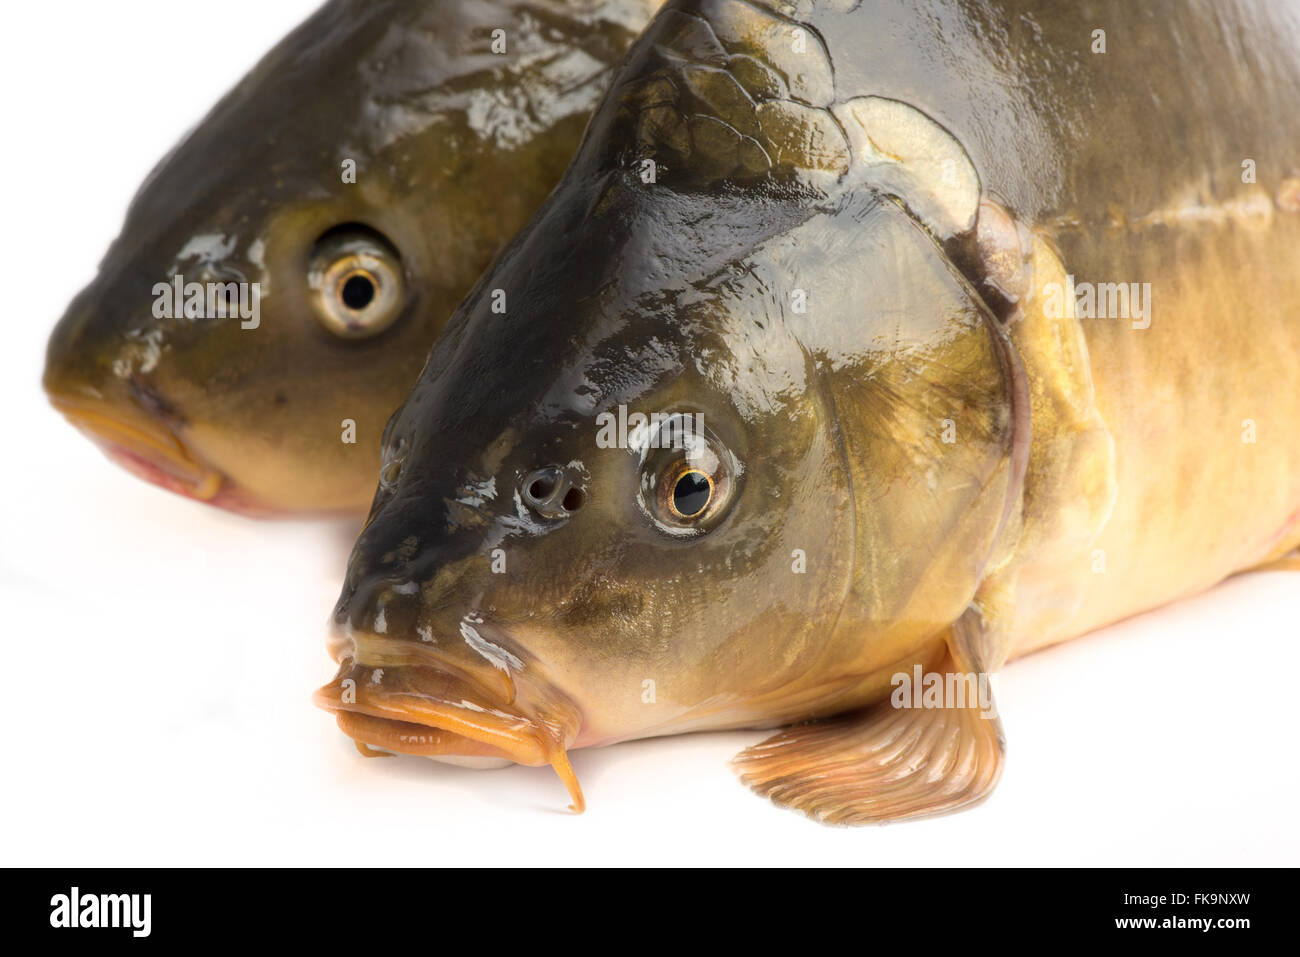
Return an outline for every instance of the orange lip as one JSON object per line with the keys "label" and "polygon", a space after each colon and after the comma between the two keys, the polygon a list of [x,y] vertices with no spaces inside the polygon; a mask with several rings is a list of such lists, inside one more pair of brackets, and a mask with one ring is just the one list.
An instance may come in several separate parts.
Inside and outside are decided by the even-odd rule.
{"label": "orange lip", "polygon": [[203,502],[211,502],[222,489],[223,479],[220,472],[206,467],[195,460],[176,436],[167,428],[151,422],[133,422],[122,416],[106,414],[102,409],[86,403],[51,397],[51,403],[67,420],[103,449],[112,460],[137,476],[172,491]]}
{"label": "orange lip", "polygon": [[[485,702],[484,691],[455,674],[426,666],[411,666],[377,670],[357,665],[351,658],[345,658],[336,679],[314,693],[314,704],[336,714],[340,729],[359,744],[411,755],[505,758],[527,766],[551,765],[569,792],[573,811],[580,813],[585,809],[585,800],[563,744],[552,726]],[[375,674],[381,675],[382,685],[374,681]]]}
{"label": "orange lip", "polygon": [[70,423],[94,442],[110,460],[138,478],[187,498],[245,516],[267,518],[285,514],[282,510],[268,507],[252,498],[219,471],[203,464],[166,424],[140,413],[106,411],[101,405],[82,400],[50,395],[51,403]]}

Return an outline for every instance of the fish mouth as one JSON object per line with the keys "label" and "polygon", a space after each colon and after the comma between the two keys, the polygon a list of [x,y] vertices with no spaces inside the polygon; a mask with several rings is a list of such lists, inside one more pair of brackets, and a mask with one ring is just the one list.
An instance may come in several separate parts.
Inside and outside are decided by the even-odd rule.
{"label": "fish mouth", "polygon": [[222,473],[200,462],[170,428],[143,415],[131,416],[107,411],[101,406],[86,401],[51,395],[50,400],[53,407],[103,451],[109,459],[141,479],[200,502],[219,504],[226,484]]}
{"label": "fish mouth", "polygon": [[576,726],[568,709],[554,701],[545,714],[532,708],[528,714],[513,700],[504,700],[499,689],[487,687],[463,673],[434,663],[388,665],[360,664],[355,657],[343,657],[336,678],[313,694],[314,704],[335,714],[338,726],[366,756],[389,752],[430,757],[475,760],[503,760],[524,765],[552,767],[568,791],[572,810],[580,814],[585,808],[584,796],[566,752],[567,728]]}

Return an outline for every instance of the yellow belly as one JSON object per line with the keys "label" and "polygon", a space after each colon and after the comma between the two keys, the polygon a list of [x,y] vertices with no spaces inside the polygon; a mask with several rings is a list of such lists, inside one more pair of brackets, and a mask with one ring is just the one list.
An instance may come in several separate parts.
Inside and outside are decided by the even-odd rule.
{"label": "yellow belly", "polygon": [[1187,216],[1185,220],[1095,231],[1063,232],[1054,239],[1066,269],[1079,282],[1150,282],[1150,321],[1131,317],[1081,318],[1099,410],[1114,438],[1117,499],[1098,539],[1069,565],[1082,600],[1072,615],[1055,627],[1016,633],[1012,652],[1019,655],[1207,588],[1236,571],[1249,568],[1300,544],[1300,213],[1268,206],[1249,215]]}

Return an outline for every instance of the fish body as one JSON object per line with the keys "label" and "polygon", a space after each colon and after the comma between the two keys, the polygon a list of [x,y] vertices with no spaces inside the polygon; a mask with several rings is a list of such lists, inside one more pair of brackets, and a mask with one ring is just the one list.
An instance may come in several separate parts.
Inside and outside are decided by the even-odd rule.
{"label": "fish body", "polygon": [[1277,3],[1187,3],[1160,12],[1116,0],[1079,7],[1029,0],[785,3],[673,0],[635,44],[561,185],[460,308],[387,432],[380,484],[336,610],[337,678],[316,696],[363,749],[553,764],[582,806],[565,751],[683,730],[792,726],[736,758],[741,778],[758,792],[829,823],[865,823],[935,815],[974,804],[992,791],[1004,763],[1004,738],[987,677],[1009,659],[1203,588],[1300,545],[1300,182],[1300,13]]}
{"label": "fish body", "polygon": [[447,318],[494,256],[531,216],[563,172],[616,64],[657,4],[635,0],[332,0],[271,51],[152,172],[138,193],[93,282],[75,298],[50,338],[44,384],[55,406],[124,465],[151,481],[201,500],[248,513],[364,510],[372,495],[383,426],[410,387]]}

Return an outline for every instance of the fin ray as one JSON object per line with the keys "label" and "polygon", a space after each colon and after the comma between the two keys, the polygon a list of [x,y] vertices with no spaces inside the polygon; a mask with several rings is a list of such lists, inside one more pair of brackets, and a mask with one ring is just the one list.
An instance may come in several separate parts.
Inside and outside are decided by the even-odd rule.
{"label": "fin ray", "polygon": [[951,812],[978,803],[991,792],[1000,776],[1005,748],[998,718],[981,716],[978,708],[897,709],[887,701],[863,711],[789,728],[740,753],[732,762],[743,783],[780,806],[796,809],[821,822],[831,824],[866,824],[922,818]]}

